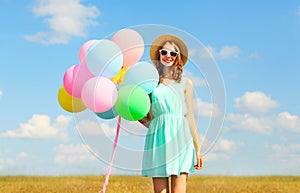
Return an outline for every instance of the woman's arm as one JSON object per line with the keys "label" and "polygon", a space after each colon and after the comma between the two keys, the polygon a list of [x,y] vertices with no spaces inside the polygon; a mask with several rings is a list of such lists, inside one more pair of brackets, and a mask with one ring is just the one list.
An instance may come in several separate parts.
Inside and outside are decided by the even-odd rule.
{"label": "woman's arm", "polygon": [[190,130],[193,137],[193,141],[196,153],[197,165],[195,165],[195,169],[201,169],[203,165],[203,163],[200,145],[198,134],[198,130],[194,115],[193,102],[193,90],[194,90],[193,86],[193,82],[189,79],[186,80],[185,91],[185,96],[187,107],[187,111],[186,118],[187,118]]}

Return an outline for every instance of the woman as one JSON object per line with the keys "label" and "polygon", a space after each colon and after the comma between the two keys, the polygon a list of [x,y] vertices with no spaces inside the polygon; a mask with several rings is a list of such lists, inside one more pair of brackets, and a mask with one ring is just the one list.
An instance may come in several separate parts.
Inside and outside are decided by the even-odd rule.
{"label": "woman", "polygon": [[[199,170],[203,167],[203,163],[198,136],[198,130],[194,116],[193,105],[193,84],[191,80],[182,76],[183,71],[183,67],[187,61],[188,51],[187,47],[181,39],[172,35],[167,34],[160,36],[154,40],[150,48],[150,58],[155,65],[159,73],[159,83],[157,87],[151,94],[151,109],[147,116],[139,121],[148,127],[144,150],[142,175],[152,177],[154,189],[154,193],[173,193],[178,192],[182,193],[186,192],[186,185],[188,174],[194,171],[194,169]],[[169,176],[171,179],[171,186],[169,189]],[[197,162],[194,166],[195,155]]]}

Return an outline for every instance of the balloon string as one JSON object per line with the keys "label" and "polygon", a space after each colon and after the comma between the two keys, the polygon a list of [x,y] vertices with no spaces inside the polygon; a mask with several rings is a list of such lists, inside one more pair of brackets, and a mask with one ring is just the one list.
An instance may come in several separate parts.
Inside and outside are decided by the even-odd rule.
{"label": "balloon string", "polygon": [[112,164],[114,157],[117,145],[119,134],[121,122],[121,116],[118,117],[118,122],[116,134],[114,141],[114,143],[111,157],[110,162],[108,166],[107,172],[105,178],[105,179],[102,190],[100,193],[105,193],[111,171],[112,167]]}

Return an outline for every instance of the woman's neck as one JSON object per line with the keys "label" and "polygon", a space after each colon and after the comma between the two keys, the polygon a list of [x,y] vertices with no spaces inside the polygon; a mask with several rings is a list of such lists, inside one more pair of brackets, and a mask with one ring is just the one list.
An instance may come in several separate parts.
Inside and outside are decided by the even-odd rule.
{"label": "woman's neck", "polygon": [[163,72],[162,77],[164,79],[173,79],[172,76],[172,74],[171,67],[164,66],[163,70],[161,71]]}

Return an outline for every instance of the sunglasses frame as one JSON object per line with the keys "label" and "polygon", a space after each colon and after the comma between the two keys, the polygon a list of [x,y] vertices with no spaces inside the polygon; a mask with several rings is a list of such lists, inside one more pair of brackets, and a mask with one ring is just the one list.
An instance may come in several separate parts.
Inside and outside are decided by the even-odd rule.
{"label": "sunglasses frame", "polygon": [[[164,56],[169,55],[172,57],[177,57],[178,56],[178,52],[174,51],[170,51],[165,49],[160,49],[159,51],[160,55]],[[166,51],[167,53],[166,54],[162,54],[162,51]],[[175,52],[175,56],[173,56],[174,54]]]}

